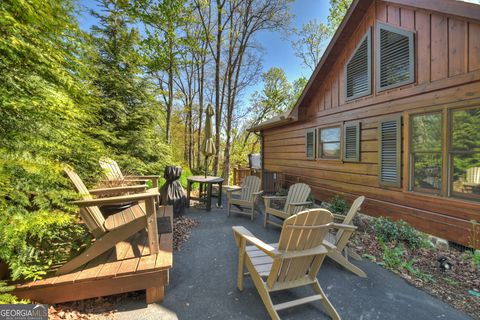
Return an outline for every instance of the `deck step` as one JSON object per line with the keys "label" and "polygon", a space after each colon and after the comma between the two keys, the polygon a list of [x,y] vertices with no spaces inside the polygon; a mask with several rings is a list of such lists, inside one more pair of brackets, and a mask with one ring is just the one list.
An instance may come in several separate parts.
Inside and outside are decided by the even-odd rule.
{"label": "deck step", "polygon": [[314,295],[312,296],[311,296],[286,302],[284,303],[277,304],[273,306],[276,311],[278,311],[296,306],[316,301],[323,299],[321,295]]}

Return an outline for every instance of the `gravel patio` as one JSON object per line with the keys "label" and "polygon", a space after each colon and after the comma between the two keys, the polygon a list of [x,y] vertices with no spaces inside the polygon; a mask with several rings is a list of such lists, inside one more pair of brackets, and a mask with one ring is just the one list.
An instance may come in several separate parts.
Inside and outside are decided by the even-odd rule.
{"label": "gravel patio", "polygon": [[[276,242],[281,231],[274,227],[263,228],[263,215],[258,215],[252,223],[248,217],[236,215],[227,218],[226,209],[214,209],[210,212],[192,207],[186,211],[185,216],[199,221],[199,225],[194,228],[188,241],[182,245],[181,250],[174,253],[174,261],[170,276],[170,284],[166,290],[166,297],[163,303],[146,305],[143,299],[124,300],[118,307],[117,319],[139,319],[269,319],[268,314],[251,280],[246,276],[245,289],[242,293],[236,289],[237,248],[233,239],[231,227],[237,225],[245,226],[257,236],[267,242]],[[343,269],[327,258],[319,273],[319,282],[340,315],[344,319],[470,319],[470,317],[411,285],[398,276],[369,261],[355,262],[367,273],[368,278],[362,279]],[[280,316],[284,319],[328,319],[322,308],[321,303],[317,302],[281,311]],[[309,287],[295,290],[280,292],[273,297],[275,303],[302,297],[311,293]]]}

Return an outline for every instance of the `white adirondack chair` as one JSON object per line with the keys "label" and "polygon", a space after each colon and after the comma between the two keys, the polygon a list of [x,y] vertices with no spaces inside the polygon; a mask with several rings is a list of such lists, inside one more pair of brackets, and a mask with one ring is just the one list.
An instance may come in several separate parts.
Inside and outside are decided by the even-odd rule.
{"label": "white adirondack chair", "polygon": [[[247,176],[240,187],[227,187],[226,191],[228,204],[227,211],[227,215],[230,216],[231,212],[242,214],[250,216],[252,221],[254,219],[255,209],[255,205],[258,197],[263,192],[260,190],[261,186],[261,181],[259,177],[255,176]],[[244,211],[231,209],[232,205],[238,206],[242,208],[251,209],[248,211]]]}
{"label": "white adirondack chair", "polygon": [[[281,225],[270,220],[268,215],[272,215],[280,218],[285,219],[303,210],[304,210],[305,206],[311,204],[311,202],[307,201],[309,194],[310,196],[311,188],[306,184],[302,183],[298,183],[290,186],[287,196],[264,196],[265,210],[264,227],[270,224],[281,227]],[[285,200],[285,204],[283,209],[279,210],[271,207],[271,200],[275,200],[277,199]]]}
{"label": "white adirondack chair", "polygon": [[[353,264],[348,259],[349,256],[357,260],[361,260],[360,256],[347,248],[347,245],[356,228],[353,224],[353,219],[359,211],[362,204],[365,199],[365,196],[360,196],[354,201],[347,214],[345,215],[334,214],[335,221],[339,221],[342,223],[335,226],[342,226],[344,227],[338,229],[335,235],[330,232],[328,233],[324,242],[324,245],[330,248],[336,247],[336,249],[329,251],[328,256],[348,270],[361,277],[366,277],[366,273]],[[344,226],[350,226],[353,228],[345,228]]]}
{"label": "white adirondack chair", "polygon": [[[301,212],[288,218],[284,221],[278,244],[268,244],[257,238],[253,234],[243,227],[237,226],[233,227],[234,238],[239,248],[237,279],[237,288],[242,291],[244,287],[244,268],[246,267],[271,318],[280,319],[278,311],[303,304],[318,301],[322,303],[327,314],[334,319],[340,319],[339,315],[323,291],[317,279],[317,275],[326,256],[330,250],[334,250],[334,246],[329,249],[322,243],[330,227],[335,226],[332,214],[326,209],[314,209]],[[274,305],[270,297],[271,292],[299,287],[310,286],[316,294],[311,296]],[[351,226],[338,226],[350,230]]]}

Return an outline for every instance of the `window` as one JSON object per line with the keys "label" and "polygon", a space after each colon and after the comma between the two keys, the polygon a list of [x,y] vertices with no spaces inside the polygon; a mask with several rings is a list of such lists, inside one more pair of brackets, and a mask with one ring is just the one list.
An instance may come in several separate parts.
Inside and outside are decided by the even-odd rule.
{"label": "window", "polygon": [[414,82],[414,34],[411,32],[380,23],[377,23],[376,35],[377,43],[377,57],[376,80],[378,92]]}
{"label": "window", "polygon": [[344,68],[346,89],[345,87],[346,100],[350,100],[372,94],[371,93],[371,28],[369,31],[365,34]]}
{"label": "window", "polygon": [[347,162],[360,162],[360,122],[348,124],[344,124],[344,133],[343,138],[344,136],[343,151],[343,160]]}
{"label": "window", "polygon": [[[445,108],[436,112],[411,116],[410,125],[411,144],[410,149],[410,190],[428,192],[448,196],[480,201],[480,106],[467,108],[458,108],[449,110]],[[443,134],[445,129],[447,134]]]}
{"label": "window", "polygon": [[316,143],[315,142],[316,134],[316,130],[314,129],[307,129],[306,132],[305,137],[306,155],[306,159],[315,159],[315,147]]}
{"label": "window", "polygon": [[379,181],[380,185],[398,187],[402,186],[401,185],[401,117],[396,117],[392,118],[386,118],[379,122],[379,126],[378,130],[379,134]]}
{"label": "window", "polygon": [[340,159],[340,142],[341,132],[340,127],[331,127],[327,128],[320,128],[318,131],[318,141],[319,139],[318,148],[318,158],[325,159]]}
{"label": "window", "polygon": [[475,108],[451,110],[450,115],[450,121],[451,131],[450,146],[448,154],[450,166],[450,184],[449,182],[450,194],[453,196],[466,198],[474,200],[480,200],[480,106]]}
{"label": "window", "polygon": [[411,188],[414,190],[419,190],[434,193],[439,193],[442,185],[442,112],[416,115],[411,118],[411,151],[410,155],[411,175]]}

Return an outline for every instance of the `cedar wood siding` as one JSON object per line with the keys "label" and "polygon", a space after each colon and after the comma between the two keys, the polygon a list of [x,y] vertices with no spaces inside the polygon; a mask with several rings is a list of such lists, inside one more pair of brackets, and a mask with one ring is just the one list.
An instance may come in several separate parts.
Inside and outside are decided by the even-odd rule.
{"label": "cedar wood siding", "polygon": [[[345,45],[342,53],[331,67],[320,85],[312,85],[309,89],[314,91],[298,108],[298,121],[285,125],[263,130],[264,170],[284,173],[286,184],[300,181],[309,184],[317,200],[327,200],[339,193],[350,201],[359,195],[365,195],[367,200],[362,207],[362,212],[374,216],[386,216],[407,221],[420,230],[466,245],[474,244],[471,220],[480,221],[480,204],[451,198],[427,195],[407,190],[408,165],[406,154],[408,128],[405,124],[408,112],[426,110],[437,107],[480,105],[480,20],[471,20],[437,12],[432,12],[382,1],[373,1],[355,31]],[[375,20],[415,32],[415,83],[377,93],[375,83],[376,47]],[[346,123],[352,121],[361,121],[360,162],[346,163],[336,160],[305,160],[305,129]],[[402,188],[380,186],[378,178],[378,121],[384,116],[403,115],[402,139]],[[372,89],[373,95],[346,102],[344,90],[344,65],[363,36],[372,26]],[[478,247],[480,229],[478,225],[475,238]]]}

